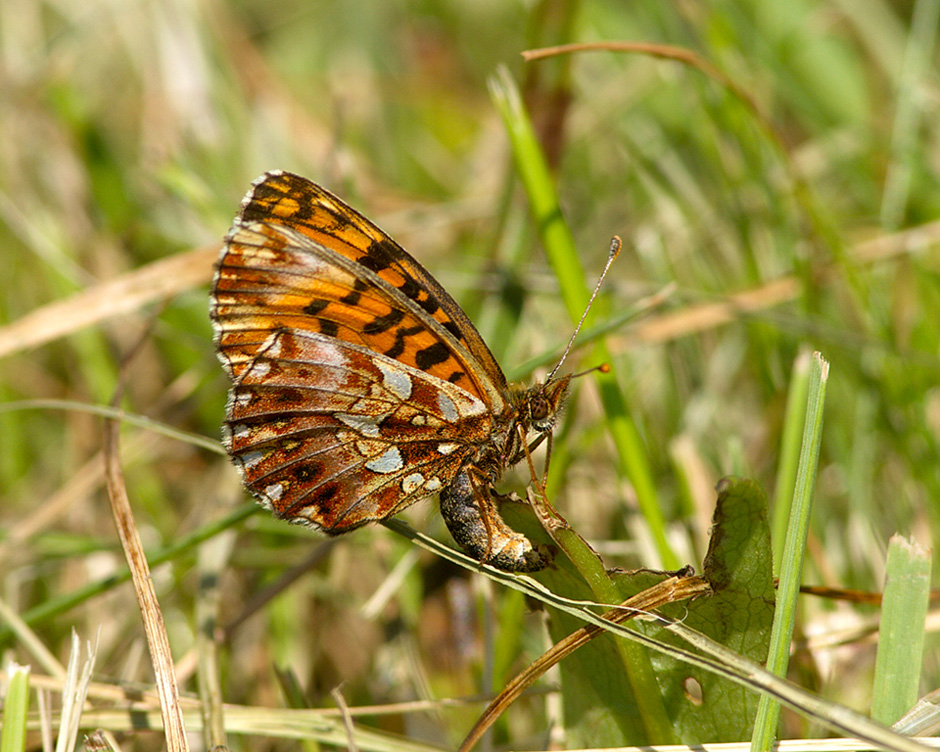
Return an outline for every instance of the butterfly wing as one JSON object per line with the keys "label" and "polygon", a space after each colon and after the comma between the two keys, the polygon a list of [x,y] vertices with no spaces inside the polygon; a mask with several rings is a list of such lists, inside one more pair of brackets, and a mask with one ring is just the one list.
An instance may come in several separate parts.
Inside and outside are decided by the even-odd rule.
{"label": "butterfly wing", "polygon": [[389,516],[425,496],[447,486],[491,430],[491,418],[485,404],[461,388],[362,347],[317,333],[295,330],[274,331],[234,384],[223,439],[250,490],[279,517],[310,523],[326,532],[339,533]]}
{"label": "butterfly wing", "polygon": [[308,180],[288,173],[269,173],[254,183],[226,240],[212,292],[211,310],[220,358],[234,380],[227,418],[226,443],[250,490],[282,517],[304,520],[330,532],[340,532],[392,514],[446,484],[493,431],[493,423],[509,409],[505,378],[488,349],[461,309],[421,265],[365,218]]}
{"label": "butterfly wing", "polygon": [[457,303],[413,257],[362,215],[325,190],[305,178],[285,172],[269,172],[257,180],[243,202],[242,209],[228,237],[216,279],[217,294],[232,302],[222,310],[217,305],[213,313],[217,320],[224,316],[233,324],[218,343],[233,365],[258,346],[247,332],[240,343],[233,333],[236,316],[247,322],[264,320],[263,328],[287,327],[316,331],[363,346],[435,376],[455,383],[501,411],[508,388],[504,375],[483,340]]}

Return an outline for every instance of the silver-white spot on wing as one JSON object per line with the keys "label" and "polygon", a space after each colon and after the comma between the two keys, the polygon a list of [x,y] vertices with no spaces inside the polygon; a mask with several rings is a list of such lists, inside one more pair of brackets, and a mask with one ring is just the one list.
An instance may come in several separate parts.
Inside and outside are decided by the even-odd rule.
{"label": "silver-white spot on wing", "polygon": [[438,395],[438,405],[442,415],[447,421],[452,423],[457,421],[459,417],[457,407],[452,399],[445,393],[442,390]]}
{"label": "silver-white spot on wing", "polygon": [[421,473],[415,472],[404,477],[401,482],[402,491],[407,494],[410,494],[419,489],[425,482],[425,478]]}
{"label": "silver-white spot on wing", "polygon": [[365,463],[365,467],[374,472],[382,474],[388,474],[400,471],[403,467],[403,460],[400,452],[397,447],[391,446],[380,456]]}
{"label": "silver-white spot on wing", "polygon": [[411,377],[402,370],[394,367],[390,364],[375,358],[374,363],[382,373],[383,377],[383,385],[393,394],[402,401],[407,401],[411,396],[413,387]]}
{"label": "silver-white spot on wing", "polygon": [[386,415],[360,415],[337,412],[333,414],[335,418],[367,438],[377,438],[381,435],[379,425]]}
{"label": "silver-white spot on wing", "polygon": [[266,455],[265,453],[258,451],[249,451],[236,456],[238,460],[245,469],[250,469],[264,459]]}

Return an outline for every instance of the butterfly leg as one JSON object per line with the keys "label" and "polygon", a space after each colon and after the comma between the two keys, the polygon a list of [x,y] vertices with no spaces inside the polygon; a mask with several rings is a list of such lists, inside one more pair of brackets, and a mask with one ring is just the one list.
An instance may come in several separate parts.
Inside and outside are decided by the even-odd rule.
{"label": "butterfly leg", "polygon": [[440,492],[440,506],[442,516],[454,540],[470,555],[484,563],[509,572],[531,572],[543,569],[551,562],[551,555],[545,546],[535,546],[524,536],[508,527],[502,519],[485,482],[474,483],[471,474],[473,467],[458,473],[448,487]]}

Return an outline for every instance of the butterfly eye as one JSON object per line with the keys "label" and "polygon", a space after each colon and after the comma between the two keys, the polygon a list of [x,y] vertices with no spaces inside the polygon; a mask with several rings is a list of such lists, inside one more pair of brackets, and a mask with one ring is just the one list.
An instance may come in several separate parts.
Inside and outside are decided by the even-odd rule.
{"label": "butterfly eye", "polygon": [[532,428],[542,433],[550,431],[554,426],[557,415],[567,395],[572,376],[568,375],[563,378],[535,386],[529,393],[527,404],[527,414]]}
{"label": "butterfly eye", "polygon": [[554,426],[554,412],[548,398],[544,393],[540,391],[531,396],[528,407],[528,412],[531,424],[534,429],[541,432],[547,432]]}
{"label": "butterfly eye", "polygon": [[530,404],[530,416],[534,422],[542,421],[548,416],[549,408],[548,403],[543,394],[535,396]]}

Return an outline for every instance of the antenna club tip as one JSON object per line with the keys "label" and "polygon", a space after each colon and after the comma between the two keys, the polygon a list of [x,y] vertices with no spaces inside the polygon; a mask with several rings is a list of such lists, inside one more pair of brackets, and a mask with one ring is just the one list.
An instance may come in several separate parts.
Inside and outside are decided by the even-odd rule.
{"label": "antenna club tip", "polygon": [[616,235],[614,235],[611,240],[609,252],[609,258],[612,260],[618,256],[620,251],[622,247],[622,241],[620,237]]}
{"label": "antenna club tip", "polygon": [[603,374],[607,374],[611,372],[611,368],[609,364],[605,362],[598,366],[598,371]]}

